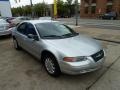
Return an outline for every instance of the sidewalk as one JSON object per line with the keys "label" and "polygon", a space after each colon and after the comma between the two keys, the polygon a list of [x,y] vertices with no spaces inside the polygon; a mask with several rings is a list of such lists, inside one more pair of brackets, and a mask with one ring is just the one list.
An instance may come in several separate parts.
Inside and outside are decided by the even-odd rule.
{"label": "sidewalk", "polygon": [[93,28],[79,27],[73,27],[76,29],[74,30],[80,33],[89,35],[93,37],[94,38],[107,41],[120,43],[120,30],[109,30],[105,29]]}
{"label": "sidewalk", "polygon": [[[86,90],[120,90],[120,44],[118,44],[114,46],[108,45],[107,50],[106,57],[105,66],[107,69],[93,84],[89,86]],[[89,35],[97,39],[100,39],[104,41],[109,41],[116,42],[120,43],[120,31],[118,30],[110,30],[95,28],[78,27],[77,27],[74,27],[77,32],[87,35]]]}
{"label": "sidewalk", "polygon": [[93,83],[90,87],[89,86],[87,90],[120,90],[120,45],[114,46],[109,45],[107,48],[108,48],[106,53],[106,57],[105,66],[107,69],[103,74],[104,75],[100,75],[102,76],[96,80],[95,83]]}
{"label": "sidewalk", "polygon": [[120,90],[120,59],[118,59],[112,66],[109,70],[108,68],[108,70],[94,85],[88,90]]}

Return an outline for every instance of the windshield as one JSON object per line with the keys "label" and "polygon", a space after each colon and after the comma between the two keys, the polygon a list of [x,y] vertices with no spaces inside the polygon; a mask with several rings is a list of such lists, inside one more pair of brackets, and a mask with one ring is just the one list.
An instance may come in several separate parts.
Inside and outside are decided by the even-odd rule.
{"label": "windshield", "polygon": [[56,22],[52,23],[54,22],[50,22],[48,23],[44,23],[36,24],[36,27],[39,33],[42,38],[55,38],[53,39],[61,38],[65,38],[72,37],[78,35],[78,33],[74,32],[72,29],[65,25],[61,24],[60,24]]}

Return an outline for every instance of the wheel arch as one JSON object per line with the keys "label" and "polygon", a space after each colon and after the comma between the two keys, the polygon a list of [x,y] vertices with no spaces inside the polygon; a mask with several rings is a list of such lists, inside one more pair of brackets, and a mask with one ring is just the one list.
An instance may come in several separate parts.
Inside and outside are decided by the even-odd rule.
{"label": "wheel arch", "polygon": [[43,63],[43,59],[45,55],[52,55],[56,60],[57,62],[57,58],[55,54],[48,50],[43,50],[41,53],[41,60]]}
{"label": "wheel arch", "polygon": [[59,61],[58,61],[56,56],[54,56],[56,55],[51,52],[47,50],[44,50],[41,54],[41,60],[44,65],[45,65],[44,56],[47,55],[53,55],[51,56],[55,59],[53,60],[55,67],[56,65],[56,71],[57,69],[56,73],[52,74],[54,75],[50,74],[47,70],[48,74],[52,75],[50,76],[58,77],[61,73],[61,69],[59,63]]}

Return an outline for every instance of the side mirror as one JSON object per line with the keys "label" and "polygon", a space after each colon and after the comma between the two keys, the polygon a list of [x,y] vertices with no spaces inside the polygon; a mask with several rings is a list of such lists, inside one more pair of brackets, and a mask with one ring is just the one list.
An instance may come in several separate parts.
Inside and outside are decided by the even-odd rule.
{"label": "side mirror", "polygon": [[37,35],[30,34],[26,35],[29,37],[27,38],[37,41],[39,40]]}

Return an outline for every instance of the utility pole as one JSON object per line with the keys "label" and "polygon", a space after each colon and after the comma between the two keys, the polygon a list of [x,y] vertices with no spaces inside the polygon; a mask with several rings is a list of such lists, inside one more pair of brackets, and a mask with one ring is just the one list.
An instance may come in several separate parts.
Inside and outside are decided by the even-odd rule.
{"label": "utility pole", "polygon": [[57,0],[54,0],[54,19],[58,18],[57,17],[57,12],[58,14],[57,9]]}
{"label": "utility pole", "polygon": [[75,10],[76,22],[76,26],[78,26],[78,0],[76,0],[75,3]]}
{"label": "utility pole", "polygon": [[[46,15],[46,10],[44,6],[43,13],[43,17],[47,16]],[[43,0],[43,4],[45,5],[45,1]]]}
{"label": "utility pole", "polygon": [[33,6],[32,0],[30,0],[30,2],[32,13],[32,18],[34,18]]}
{"label": "utility pole", "polygon": [[54,15],[53,12],[53,4],[51,4],[50,7],[50,12],[51,20],[52,20]]}

